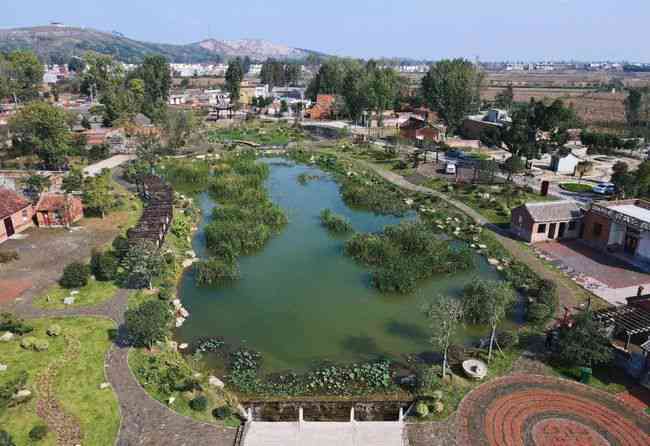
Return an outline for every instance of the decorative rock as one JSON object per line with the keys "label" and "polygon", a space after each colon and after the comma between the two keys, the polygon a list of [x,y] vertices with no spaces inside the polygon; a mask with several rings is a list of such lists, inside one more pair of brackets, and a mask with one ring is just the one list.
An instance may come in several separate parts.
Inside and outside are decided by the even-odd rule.
{"label": "decorative rock", "polygon": [[414,204],[414,200],[409,198],[408,198],[404,200],[404,203],[408,206],[412,206]]}
{"label": "decorative rock", "polygon": [[481,249],[487,249],[487,245],[481,244],[480,244],[477,246]]}
{"label": "decorative rock", "polygon": [[52,324],[47,330],[47,334],[52,337],[55,337],[60,335],[62,331],[61,327],[59,325],[55,324]]}
{"label": "decorative rock", "polygon": [[75,291],[71,291],[70,294],[72,296],[74,296],[80,293],[79,292],[78,290],[73,290]]}
{"label": "decorative rock", "polygon": [[66,305],[70,305],[74,304],[75,300],[76,299],[72,296],[70,296],[65,298],[64,297],[63,303]]}
{"label": "decorative rock", "polygon": [[5,372],[8,368],[9,367],[5,364],[0,364],[0,372]]}
{"label": "decorative rock", "polygon": [[172,405],[174,402],[176,398],[173,396],[169,398],[168,401],[168,405]]}
{"label": "decorative rock", "polygon": [[99,388],[102,390],[106,389],[110,387],[110,383],[106,382],[102,382],[104,383],[100,383]]}
{"label": "decorative rock", "polygon": [[179,299],[175,299],[172,301],[172,305],[177,309],[181,308],[182,305],[180,300]]}
{"label": "decorative rock", "polygon": [[438,390],[434,391],[432,395],[433,395],[434,399],[439,400],[441,400],[443,397],[443,392],[441,390]]}
{"label": "decorative rock", "polygon": [[181,317],[177,317],[179,318],[176,318],[175,326],[178,328],[182,326],[184,324],[185,320],[185,318]]}
{"label": "decorative rock", "polygon": [[181,350],[184,350],[188,348],[190,346],[186,343],[182,343],[177,347]]}
{"label": "decorative rock", "polygon": [[440,401],[436,401],[433,406],[433,409],[435,413],[439,414],[443,412],[444,410],[444,404]]}
{"label": "decorative rock", "polygon": [[210,376],[208,380],[210,386],[216,387],[222,389],[226,386],[225,385],[221,380],[214,376]]}
{"label": "decorative rock", "polygon": [[185,318],[189,317],[189,313],[185,308],[181,307],[179,310],[180,315],[184,318]]}
{"label": "decorative rock", "polygon": [[6,342],[10,341],[14,338],[14,334],[11,332],[7,331],[1,336],[0,337],[0,342]]}
{"label": "decorative rock", "polygon": [[488,258],[488,263],[493,266],[496,266],[500,264],[500,261],[498,259],[492,258]]}
{"label": "decorative rock", "polygon": [[185,253],[187,257],[194,258],[196,257],[196,253],[192,250],[188,250],[190,251],[186,251],[186,253]]}
{"label": "decorative rock", "polygon": [[26,389],[22,389],[12,396],[12,399],[21,402],[19,401],[24,401],[30,398],[32,394],[32,392],[31,391]]}
{"label": "decorative rock", "polygon": [[177,351],[178,347],[178,343],[174,341],[170,341],[168,342],[169,348],[173,351]]}

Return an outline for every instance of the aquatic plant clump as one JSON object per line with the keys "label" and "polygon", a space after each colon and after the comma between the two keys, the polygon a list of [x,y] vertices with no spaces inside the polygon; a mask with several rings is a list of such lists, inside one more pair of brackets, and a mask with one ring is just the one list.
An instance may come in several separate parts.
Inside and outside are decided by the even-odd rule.
{"label": "aquatic plant clump", "polygon": [[385,228],[383,233],[375,234],[357,234],[344,245],[346,254],[365,266],[376,268],[372,276],[374,286],[382,292],[397,292],[406,294],[415,291],[418,281],[440,273],[454,273],[472,268],[474,264],[471,252],[468,248],[452,246],[449,242],[438,239],[434,232],[426,222],[409,222]]}
{"label": "aquatic plant clump", "polygon": [[250,254],[262,248],[271,237],[281,231],[288,221],[286,216],[280,207],[271,202],[264,187],[264,180],[269,176],[269,167],[265,164],[257,164],[253,153],[245,153],[240,156],[231,158],[223,163],[230,167],[221,169],[222,173],[217,174],[210,185],[210,192],[220,204],[213,212],[213,221],[205,228],[206,244],[211,253],[228,261],[233,257]]}
{"label": "aquatic plant clump", "polygon": [[217,258],[210,258],[210,259],[200,262],[196,266],[196,280],[199,285],[213,285],[228,281],[236,280],[240,278],[240,271],[237,262],[233,260],[225,260]]}
{"label": "aquatic plant clump", "polygon": [[320,215],[321,224],[330,231],[334,233],[341,234],[350,233],[353,229],[351,223],[341,216],[333,213],[330,209],[324,209]]}

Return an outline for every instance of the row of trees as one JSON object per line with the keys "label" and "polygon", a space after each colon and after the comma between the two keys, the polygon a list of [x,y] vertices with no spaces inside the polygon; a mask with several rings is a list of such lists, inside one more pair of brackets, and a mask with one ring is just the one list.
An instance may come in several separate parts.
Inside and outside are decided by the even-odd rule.
{"label": "row of trees", "polygon": [[288,86],[297,84],[300,78],[301,70],[301,65],[295,63],[283,62],[272,59],[269,59],[263,63],[260,75],[260,79],[263,84],[268,84],[270,89],[276,86]]}
{"label": "row of trees", "polygon": [[382,125],[383,112],[395,106],[403,86],[402,81],[397,72],[391,68],[380,67],[376,62],[370,61],[364,64],[356,60],[340,59],[332,59],[324,63],[307,88],[307,95],[314,100],[318,94],[329,94],[338,96],[342,99],[338,111],[358,123],[366,112],[375,112],[379,119],[379,125]]}

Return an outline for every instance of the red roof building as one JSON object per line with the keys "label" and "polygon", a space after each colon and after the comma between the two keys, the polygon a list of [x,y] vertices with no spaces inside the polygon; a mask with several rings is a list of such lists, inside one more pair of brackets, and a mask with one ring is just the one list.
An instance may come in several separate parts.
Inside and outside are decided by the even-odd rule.
{"label": "red roof building", "polygon": [[0,187],[0,244],[15,234],[23,231],[32,225],[33,208],[30,202],[23,197],[19,195],[14,191],[7,188]]}
{"label": "red roof building", "polygon": [[42,194],[36,206],[36,217],[39,227],[61,227],[69,225],[83,218],[83,207],[82,202],[79,198],[67,195],[60,194]]}
{"label": "red roof building", "polygon": [[309,118],[315,120],[320,120],[331,119],[333,115],[334,104],[335,100],[335,96],[331,95],[319,94],[317,97],[316,104],[306,112]]}

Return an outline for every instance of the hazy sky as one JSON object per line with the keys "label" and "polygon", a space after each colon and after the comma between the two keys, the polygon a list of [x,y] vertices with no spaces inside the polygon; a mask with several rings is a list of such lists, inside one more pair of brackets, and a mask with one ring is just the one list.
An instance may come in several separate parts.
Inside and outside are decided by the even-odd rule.
{"label": "hazy sky", "polygon": [[0,0],[0,27],[30,26],[54,21],[111,31],[117,30],[134,39],[171,43],[190,43],[209,37],[222,39],[258,38],[337,55],[361,57],[396,56],[433,59],[454,56],[492,60],[515,59],[553,59],[650,61],[650,0],[423,0],[327,0],[323,1],[293,0]]}

